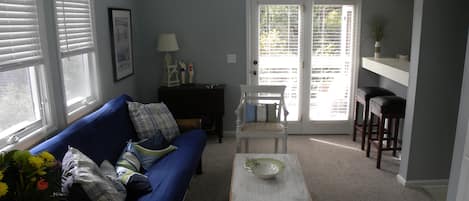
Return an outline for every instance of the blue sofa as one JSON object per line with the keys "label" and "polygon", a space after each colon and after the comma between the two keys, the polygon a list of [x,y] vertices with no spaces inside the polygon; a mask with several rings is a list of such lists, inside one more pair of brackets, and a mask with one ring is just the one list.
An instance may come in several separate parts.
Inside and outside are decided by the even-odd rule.
{"label": "blue sofa", "polygon": [[[55,155],[60,161],[67,150],[69,145],[78,149],[87,155],[99,165],[104,160],[108,160],[114,164],[118,159],[121,154],[126,143],[130,139],[137,140],[135,131],[133,125],[129,116],[126,101],[133,101],[128,95],[123,95],[110,101],[98,110],[77,121],[52,138],[32,148],[29,152],[36,154],[42,151],[48,151]],[[194,172],[199,168],[201,156],[206,142],[206,135],[203,130],[197,129],[181,134],[171,143],[179,148],[155,163],[146,174],[150,181],[154,191],[139,198],[139,201],[182,201]]]}

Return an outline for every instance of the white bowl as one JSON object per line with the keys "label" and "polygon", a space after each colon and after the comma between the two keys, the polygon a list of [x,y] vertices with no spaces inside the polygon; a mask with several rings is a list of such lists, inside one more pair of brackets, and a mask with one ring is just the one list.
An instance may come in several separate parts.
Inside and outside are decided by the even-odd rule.
{"label": "white bowl", "polygon": [[245,161],[244,165],[245,169],[252,173],[256,176],[263,179],[270,179],[274,178],[283,171],[285,166],[284,163],[278,160],[270,158],[263,158],[249,159],[249,158]]}

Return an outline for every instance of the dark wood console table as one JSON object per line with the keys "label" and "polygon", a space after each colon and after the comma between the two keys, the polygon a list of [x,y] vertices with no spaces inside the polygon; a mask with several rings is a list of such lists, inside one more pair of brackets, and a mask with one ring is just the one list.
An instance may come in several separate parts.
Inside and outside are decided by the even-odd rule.
{"label": "dark wood console table", "polygon": [[159,101],[165,103],[173,114],[175,118],[188,118],[199,117],[203,120],[202,124],[205,125],[209,124],[214,129],[207,129],[212,130],[218,135],[219,143],[222,143],[223,133],[224,98],[224,92],[225,84],[189,84],[175,87],[159,87]]}

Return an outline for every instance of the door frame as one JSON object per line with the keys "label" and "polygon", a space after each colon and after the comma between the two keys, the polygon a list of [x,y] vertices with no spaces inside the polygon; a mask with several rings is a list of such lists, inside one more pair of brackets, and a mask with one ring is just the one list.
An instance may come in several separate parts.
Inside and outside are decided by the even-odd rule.
{"label": "door frame", "polygon": [[[456,201],[463,201],[469,197],[469,193],[465,189],[469,189],[469,172],[467,172],[467,169],[469,169],[469,127],[466,130],[462,157],[459,172],[459,181],[456,187]],[[469,121],[465,124],[469,125]]]}
{"label": "door frame", "polygon": [[[288,122],[289,126],[288,134],[351,134],[353,127],[353,121],[355,108],[354,99],[358,82],[358,74],[360,67],[360,44],[361,18],[362,0],[292,0],[287,3],[283,0],[245,0],[246,12],[246,71],[246,84],[250,85],[252,82],[250,78],[253,58],[253,42],[258,39],[253,37],[256,23],[253,23],[252,18],[255,12],[254,3],[261,3],[298,4],[302,5],[302,22],[303,32],[301,38],[303,44],[311,44],[311,36],[312,24],[307,24],[304,19],[308,18],[312,18],[312,12],[305,9],[311,9],[313,4],[345,4],[354,5],[355,18],[354,23],[354,37],[355,44],[353,48],[351,78],[351,84],[349,106],[349,120],[343,121],[321,121],[321,123],[316,123],[319,121],[309,121],[309,114],[303,113],[300,117],[300,121]],[[311,48],[306,48],[301,44],[303,54],[299,56],[303,59],[303,68],[300,68],[300,93],[305,94],[309,94],[308,87],[303,86],[304,80],[310,80],[310,73],[302,73],[310,70],[311,59],[304,55],[311,55]],[[309,101],[303,101],[307,98],[301,97],[298,104],[302,107],[309,107]]]}

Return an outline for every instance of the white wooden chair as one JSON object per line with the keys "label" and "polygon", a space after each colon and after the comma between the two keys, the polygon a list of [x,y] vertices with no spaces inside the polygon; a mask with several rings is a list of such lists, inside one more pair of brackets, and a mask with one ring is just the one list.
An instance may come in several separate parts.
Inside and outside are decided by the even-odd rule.
{"label": "white wooden chair", "polygon": [[[241,142],[244,138],[246,147],[246,151],[247,153],[249,144],[248,142],[249,138],[275,138],[275,153],[278,153],[278,139],[281,138],[283,142],[282,152],[287,153],[287,119],[288,113],[284,99],[284,93],[286,86],[270,86],[265,85],[259,86],[241,85],[241,96],[240,103],[235,111],[237,117],[236,124],[236,134],[237,152],[241,152]],[[259,104],[261,103],[276,104],[276,120],[274,121],[261,122],[257,121],[251,122],[246,121],[247,104]]]}

